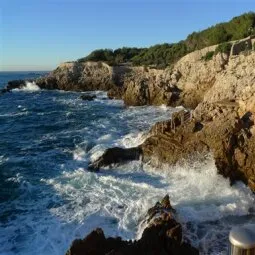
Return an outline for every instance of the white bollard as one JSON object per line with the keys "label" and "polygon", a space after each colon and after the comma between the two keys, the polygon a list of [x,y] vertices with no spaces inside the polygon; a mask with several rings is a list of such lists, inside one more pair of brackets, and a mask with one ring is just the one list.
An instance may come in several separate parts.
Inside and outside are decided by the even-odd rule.
{"label": "white bollard", "polygon": [[235,227],[230,231],[229,238],[230,243],[229,250],[229,255],[255,255],[255,224],[248,224],[250,225],[246,225],[239,227]]}

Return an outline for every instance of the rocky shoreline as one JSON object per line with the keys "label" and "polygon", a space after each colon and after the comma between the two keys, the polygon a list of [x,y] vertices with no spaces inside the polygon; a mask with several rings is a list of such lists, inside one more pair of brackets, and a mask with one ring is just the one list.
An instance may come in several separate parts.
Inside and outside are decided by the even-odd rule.
{"label": "rocky shoreline", "polygon": [[166,195],[161,202],[157,202],[154,207],[150,208],[147,213],[146,219],[143,222],[146,226],[140,239],[133,241],[125,241],[118,237],[110,237],[106,238],[102,229],[99,228],[93,231],[83,239],[74,240],[66,255],[120,255],[127,255],[131,254],[136,255],[158,255],[169,254],[176,255],[180,254],[185,255],[192,255],[199,254],[198,250],[190,245],[189,243],[183,241],[182,227],[176,220],[175,212],[170,203],[169,196]]}
{"label": "rocky shoreline", "polygon": [[[99,158],[88,166],[90,171],[98,171],[101,167],[126,161],[140,159],[144,162],[154,165],[167,164],[176,164],[179,160],[186,159],[198,154],[202,157],[210,152],[213,156],[219,173],[230,179],[231,183],[242,180],[255,193],[255,128],[254,124],[255,104],[255,51],[232,56],[220,52],[210,60],[206,61],[202,58],[206,53],[212,51],[217,46],[212,46],[201,50],[193,52],[180,59],[172,68],[160,70],[144,67],[132,67],[127,65],[112,67],[100,62],[76,62],[64,63],[46,77],[36,79],[35,83],[42,89],[55,89],[79,91],[85,91],[102,90],[107,91],[110,98],[123,99],[126,105],[152,105],[183,106],[189,110],[181,112],[170,120],[158,123],[151,129],[145,142],[138,147],[126,149],[120,148],[110,148]],[[172,208],[165,208],[162,204],[159,219],[150,219],[141,239],[133,242],[123,241],[119,238],[105,238],[103,231],[99,229],[95,230],[84,239],[74,242],[67,254],[84,254],[84,250],[91,250],[87,254],[198,254],[196,250],[183,244],[180,224],[172,218]],[[25,86],[25,81],[10,81],[5,89],[0,92],[4,93]],[[187,111],[191,113],[189,118],[185,121],[185,115]],[[84,100],[94,100],[93,96],[87,96]],[[186,253],[184,249],[192,249]]]}
{"label": "rocky shoreline", "polygon": [[[189,157],[196,153],[204,153],[210,151],[214,156],[218,170],[224,177],[229,177],[232,182],[240,180],[248,185],[255,192],[255,163],[253,155],[255,151],[254,126],[255,98],[255,73],[254,69],[255,61],[255,51],[231,56],[220,52],[207,62],[202,58],[206,53],[211,51],[217,47],[213,46],[201,50],[193,52],[183,57],[171,68],[160,70],[143,67],[134,67],[126,65],[113,67],[101,62],[74,62],[64,63],[46,77],[40,78],[34,81],[40,88],[82,91],[101,90],[108,91],[109,97],[123,99],[126,105],[166,105],[175,107],[181,105],[192,110],[192,117],[188,122],[182,123],[177,119],[174,131],[170,124],[171,120],[161,123],[157,123],[150,133],[148,138],[140,147],[126,150],[115,148],[107,152],[96,162],[92,162],[90,168],[98,169],[102,166],[121,161],[136,159],[141,156],[144,162],[149,162],[154,165],[161,163],[175,164],[179,159]],[[6,90],[25,85],[21,81],[10,81]]]}

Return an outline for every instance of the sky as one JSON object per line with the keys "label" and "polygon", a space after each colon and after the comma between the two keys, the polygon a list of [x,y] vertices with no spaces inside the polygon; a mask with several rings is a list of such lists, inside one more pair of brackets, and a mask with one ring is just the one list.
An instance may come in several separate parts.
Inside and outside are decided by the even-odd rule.
{"label": "sky", "polygon": [[0,71],[24,71],[51,70],[57,67],[62,62],[75,60],[85,56],[93,50],[101,48],[109,48],[113,49],[124,46],[137,47],[146,47],[160,43],[170,43],[185,39],[187,35],[194,31],[198,31],[220,22],[226,21],[245,12],[255,11],[255,0],[0,0]]}

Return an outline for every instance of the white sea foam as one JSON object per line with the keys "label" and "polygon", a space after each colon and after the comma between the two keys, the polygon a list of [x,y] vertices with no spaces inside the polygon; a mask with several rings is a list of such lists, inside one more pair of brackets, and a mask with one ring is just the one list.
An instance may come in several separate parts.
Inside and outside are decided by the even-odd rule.
{"label": "white sea foam", "polygon": [[135,147],[141,144],[145,141],[148,136],[146,132],[139,132],[137,133],[132,133],[125,136],[121,139],[118,142],[119,145],[123,147],[128,148]]}
{"label": "white sea foam", "polygon": [[[28,246],[18,247],[21,254],[33,254],[35,248],[38,254],[64,254],[73,239],[83,237],[96,227],[102,227],[107,235],[120,235],[124,238],[131,239],[140,237],[144,227],[140,225],[148,209],[166,194],[170,195],[172,205],[177,209],[178,219],[183,225],[185,236],[201,249],[202,254],[208,254],[208,250],[213,249],[209,254],[220,254],[212,248],[219,246],[221,250],[227,242],[227,235],[230,227],[236,224],[235,220],[231,220],[230,216],[247,217],[254,209],[254,196],[246,186],[240,183],[230,187],[228,180],[217,174],[216,168],[210,155],[204,162],[186,163],[173,167],[166,166],[161,169],[156,169],[149,166],[142,166],[140,162],[136,161],[125,164],[114,169],[102,170],[99,174],[87,172],[82,167],[74,171],[63,171],[60,176],[47,179],[41,179],[41,185],[33,186],[20,174],[7,180],[21,183],[22,197],[37,191],[42,198],[38,204],[33,202],[26,204],[16,203],[16,207],[23,211],[32,210],[40,212],[43,207],[47,208],[49,203],[57,204],[46,211],[43,217],[36,214],[22,215],[18,216],[10,226],[0,227],[0,232],[20,238],[21,233],[28,235],[26,241]],[[6,250],[11,244],[7,242],[2,249]],[[0,233],[0,240],[6,239]],[[52,188],[56,192],[49,192]],[[219,235],[224,236],[219,239]]]}
{"label": "white sea foam", "polygon": [[40,89],[38,85],[33,81],[34,82],[26,81],[25,82],[25,86],[19,89],[14,89],[14,91],[29,91],[33,92],[34,91],[39,91]]}
{"label": "white sea foam", "polygon": [[[75,225],[65,234],[62,229],[62,235],[66,235],[65,240],[71,237],[81,237],[96,227],[102,227],[108,235],[120,235],[126,239],[139,238],[145,226],[140,225],[148,209],[166,194],[169,194],[173,205],[177,210],[178,218],[184,226],[184,232],[186,237],[192,240],[193,244],[199,246],[203,254],[207,254],[208,250],[216,246],[224,247],[227,243],[227,235],[230,228],[237,223],[228,217],[235,216],[244,216],[251,215],[251,211],[254,210],[254,196],[246,186],[239,183],[231,187],[228,180],[217,174],[213,159],[209,156],[205,161],[194,164],[185,164],[174,167],[166,167],[162,169],[155,169],[149,166],[142,167],[140,162],[130,162],[112,170],[105,170],[98,174],[86,172],[83,168],[72,172],[64,172],[60,177],[42,181],[53,187],[59,195],[69,201],[62,206],[51,209],[51,214],[66,224]],[[219,241],[218,236],[225,232],[225,237]],[[218,254],[216,250],[209,254]],[[69,227],[65,226],[67,232]]]}

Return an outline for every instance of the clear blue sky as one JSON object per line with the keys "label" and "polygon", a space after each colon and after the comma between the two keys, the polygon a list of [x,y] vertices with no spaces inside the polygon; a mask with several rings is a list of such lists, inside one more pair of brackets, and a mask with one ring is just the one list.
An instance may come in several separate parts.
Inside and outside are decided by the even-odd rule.
{"label": "clear blue sky", "polygon": [[186,37],[191,32],[200,30],[219,22],[227,21],[233,17],[248,11],[255,11],[255,0],[0,0],[0,71],[7,70],[50,70],[54,68],[61,62],[75,60],[86,55],[93,50],[99,48],[115,48],[125,46],[131,46],[142,47],[165,42],[176,42]]}

